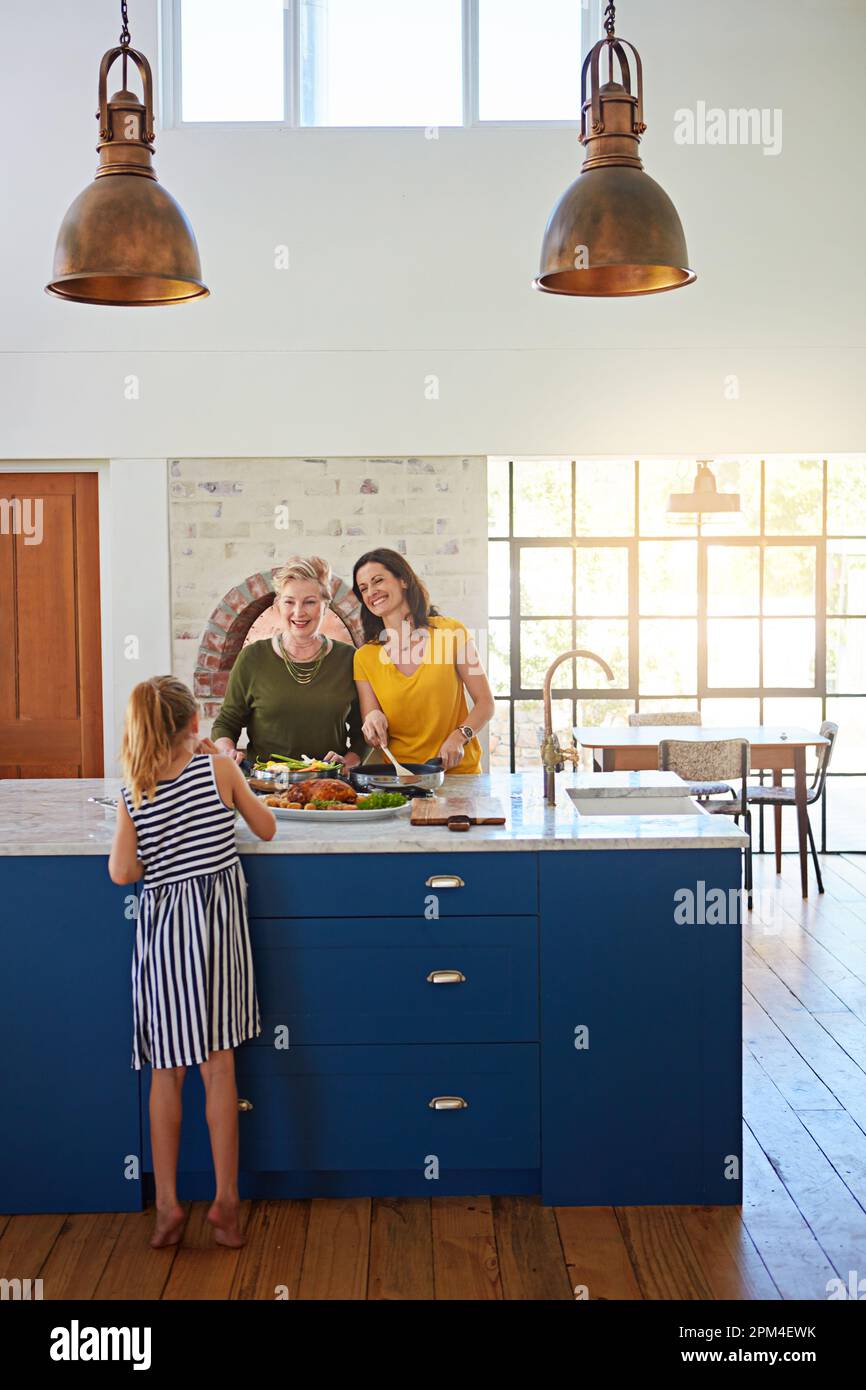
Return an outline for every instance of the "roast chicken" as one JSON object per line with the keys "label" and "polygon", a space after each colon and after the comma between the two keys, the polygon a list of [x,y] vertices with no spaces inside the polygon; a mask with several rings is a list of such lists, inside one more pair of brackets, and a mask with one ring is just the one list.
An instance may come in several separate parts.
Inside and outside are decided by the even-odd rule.
{"label": "roast chicken", "polygon": [[335,778],[313,778],[290,785],[286,794],[288,799],[303,804],[312,799],[319,800],[339,801],[344,803],[353,804],[357,801],[357,793],[348,783]]}

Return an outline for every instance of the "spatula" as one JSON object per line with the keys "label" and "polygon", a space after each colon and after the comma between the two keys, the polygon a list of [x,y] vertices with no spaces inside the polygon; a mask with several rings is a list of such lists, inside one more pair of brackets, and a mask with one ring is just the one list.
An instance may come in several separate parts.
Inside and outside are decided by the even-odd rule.
{"label": "spatula", "polygon": [[382,745],[382,750],[393,766],[397,775],[402,779],[408,779],[414,782],[416,775],[399,763],[390,751],[387,745]]}

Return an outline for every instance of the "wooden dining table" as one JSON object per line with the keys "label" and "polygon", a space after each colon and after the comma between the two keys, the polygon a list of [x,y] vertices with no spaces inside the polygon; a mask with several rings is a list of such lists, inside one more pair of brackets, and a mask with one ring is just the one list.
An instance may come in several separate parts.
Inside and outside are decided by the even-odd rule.
{"label": "wooden dining table", "polygon": [[[782,785],[782,771],[793,769],[798,833],[802,896],[808,897],[808,868],[806,750],[828,745],[829,740],[822,735],[800,727],[778,726],[734,726],[646,725],[637,726],[575,727],[573,733],[578,744],[592,751],[594,759],[603,771],[656,769],[658,765],[658,744],[665,739],[684,740],[700,742],[739,738],[748,740],[750,747],[750,767],[752,771],[772,771],[774,785]],[[780,867],[782,808],[781,804],[774,806],[777,871]]]}

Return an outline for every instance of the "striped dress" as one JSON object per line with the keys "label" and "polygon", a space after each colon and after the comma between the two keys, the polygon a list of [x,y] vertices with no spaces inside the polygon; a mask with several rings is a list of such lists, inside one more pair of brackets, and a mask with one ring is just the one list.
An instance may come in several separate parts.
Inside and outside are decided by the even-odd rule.
{"label": "striped dress", "polygon": [[197,753],[176,778],[158,782],[153,803],[145,799],[136,811],[127,788],[122,793],[137,834],[139,858],[145,865],[132,966],[134,1031],[131,1067],[138,1069],[147,1061],[156,1069],[203,1063],[212,1051],[231,1048],[261,1033],[246,909],[246,884],[235,844],[235,811],[224,804],[217,786],[213,757]]}

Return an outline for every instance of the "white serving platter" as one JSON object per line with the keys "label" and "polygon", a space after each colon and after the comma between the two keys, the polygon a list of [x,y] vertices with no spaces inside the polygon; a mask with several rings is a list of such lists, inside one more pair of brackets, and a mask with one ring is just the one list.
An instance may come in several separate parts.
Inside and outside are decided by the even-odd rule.
{"label": "white serving platter", "polygon": [[[297,821],[301,824],[316,823],[321,820],[329,823],[333,821],[358,823],[366,821],[395,818],[411,811],[411,798],[404,806],[380,808],[369,810],[320,810],[306,811],[302,809],[297,811],[275,806],[268,807],[279,820]],[[266,798],[260,798],[264,803]]]}

